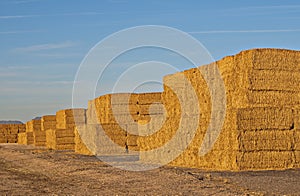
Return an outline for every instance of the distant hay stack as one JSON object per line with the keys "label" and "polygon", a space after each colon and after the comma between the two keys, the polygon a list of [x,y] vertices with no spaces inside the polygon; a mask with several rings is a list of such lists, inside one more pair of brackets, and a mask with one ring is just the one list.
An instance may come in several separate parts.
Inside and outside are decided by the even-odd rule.
{"label": "distant hay stack", "polygon": [[18,134],[20,133],[24,133],[25,131],[25,124],[0,124],[0,143],[18,143]]}

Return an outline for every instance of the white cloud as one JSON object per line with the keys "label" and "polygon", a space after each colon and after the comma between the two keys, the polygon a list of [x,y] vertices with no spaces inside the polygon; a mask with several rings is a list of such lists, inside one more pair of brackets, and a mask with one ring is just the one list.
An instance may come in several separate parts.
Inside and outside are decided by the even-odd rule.
{"label": "white cloud", "polygon": [[82,57],[83,59],[84,55],[85,54],[79,53],[38,53],[40,54],[36,54],[36,56],[43,57],[59,58],[63,58],[76,57]]}
{"label": "white cloud", "polygon": [[11,19],[22,18],[26,18],[35,17],[39,15],[6,15],[4,16],[0,16],[0,19]]}
{"label": "white cloud", "polygon": [[243,7],[239,9],[296,9],[300,8],[300,5],[279,5],[275,6],[255,6]]}
{"label": "white cloud", "polygon": [[16,34],[29,33],[42,32],[41,30],[17,30],[15,31],[0,31],[0,34]]}
{"label": "white cloud", "polygon": [[17,1],[12,1],[12,3],[17,4],[27,3],[38,2],[42,0],[15,0]]}
{"label": "white cloud", "polygon": [[57,49],[69,48],[74,46],[78,44],[68,41],[67,42],[57,43],[48,43],[46,44],[34,45],[26,47],[15,48],[14,51],[21,52],[32,52],[41,51]]}
{"label": "white cloud", "polygon": [[267,29],[263,30],[220,30],[202,31],[192,31],[187,33],[192,34],[214,34],[221,33],[219,34],[228,33],[276,33],[293,32],[300,32],[300,29]]}
{"label": "white cloud", "polygon": [[88,16],[99,15],[106,14],[103,12],[75,12],[73,13],[56,13],[52,14],[38,15],[4,15],[0,16],[0,19],[14,19],[29,18],[42,17],[44,16],[48,17],[55,16]]}

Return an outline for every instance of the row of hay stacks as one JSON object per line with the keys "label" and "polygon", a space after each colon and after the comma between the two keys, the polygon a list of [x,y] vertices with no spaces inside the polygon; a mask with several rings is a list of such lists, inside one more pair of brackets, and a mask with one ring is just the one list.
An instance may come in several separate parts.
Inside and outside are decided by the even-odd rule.
{"label": "row of hay stacks", "polygon": [[[174,123],[171,127],[166,123],[159,131],[165,133],[154,138],[156,145],[142,144],[151,146],[147,150],[155,148],[171,138],[182,127],[188,130],[178,143],[183,145],[194,127],[191,119],[195,119],[194,124],[198,124],[195,136],[189,145],[171,164],[176,166],[195,167],[206,169],[229,170],[283,169],[294,167],[299,167],[299,131],[297,127],[299,123],[299,116],[298,112],[300,92],[299,84],[300,80],[300,52],[296,51],[273,49],[255,49],[242,52],[234,56],[227,57],[215,63],[164,77],[164,90],[162,97],[167,113],[167,118],[171,118]],[[210,151],[203,156],[199,152],[211,122],[216,123],[222,121],[222,114],[212,116],[213,110],[221,111],[221,108],[212,108],[212,97],[221,97],[219,107],[223,99],[219,85],[209,89],[210,82],[214,83],[219,79],[213,74],[207,77],[206,73],[217,73],[216,65],[225,84],[226,102],[226,116],[220,134]],[[190,105],[190,109],[182,111],[182,106],[186,105],[181,101],[185,99],[187,103],[191,100],[188,82],[191,84],[198,98],[199,110],[195,110],[195,104]],[[145,161],[162,160],[173,152],[165,151],[159,153],[147,154],[140,158]],[[214,129],[208,139],[212,141],[216,133]],[[187,78],[189,82],[183,80],[182,76]]]}
{"label": "row of hay stacks", "polygon": [[272,49],[255,49],[242,52],[234,56],[230,56],[209,65],[191,69],[164,77],[164,91],[160,93],[149,93],[133,94],[125,93],[104,95],[88,102],[88,109],[71,109],[58,111],[55,116],[45,116],[38,120],[32,120],[26,123],[26,132],[18,133],[18,142],[24,144],[31,144],[59,150],[74,150],[78,153],[93,155],[112,155],[138,151],[140,155],[140,162],[167,164],[171,160],[170,165],[215,170],[249,170],[282,169],[300,167],[300,55],[299,51]]}
{"label": "row of hay stacks", "polygon": [[18,143],[28,145],[33,144],[31,145],[46,147],[50,149],[61,150],[75,150],[75,143],[74,138],[75,136],[74,129],[76,125],[86,124],[85,109],[67,109],[65,110],[61,110],[56,113],[56,115],[48,115],[44,116],[39,119],[35,119],[31,120],[26,123],[26,131],[18,134]]}
{"label": "row of hay stacks", "polygon": [[18,134],[20,133],[24,133],[26,129],[25,124],[0,124],[0,143],[17,143],[18,139]]}

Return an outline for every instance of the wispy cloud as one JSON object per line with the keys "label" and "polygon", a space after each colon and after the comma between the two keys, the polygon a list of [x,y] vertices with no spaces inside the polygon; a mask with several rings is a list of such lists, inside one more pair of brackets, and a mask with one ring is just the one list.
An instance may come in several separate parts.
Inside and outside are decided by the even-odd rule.
{"label": "wispy cloud", "polygon": [[102,12],[76,12],[78,13],[74,12],[76,13],[59,13],[55,14],[45,15],[43,16],[82,16],[87,15],[85,16],[92,15],[101,15],[106,13]]}
{"label": "wispy cloud", "polygon": [[45,17],[62,16],[90,16],[106,14],[103,12],[76,12],[72,13],[72,12],[70,13],[58,13],[50,14],[28,15],[4,15],[0,16],[0,20],[3,19],[15,19],[28,18]]}
{"label": "wispy cloud", "polygon": [[85,54],[81,53],[63,53],[65,54],[59,53],[40,53],[36,54],[36,56],[43,57],[59,58],[63,58],[76,57],[81,57],[83,58]]}
{"label": "wispy cloud", "polygon": [[15,0],[17,1],[12,1],[12,3],[17,4],[30,3],[42,1],[43,0]]}
{"label": "wispy cloud", "polygon": [[18,30],[14,31],[0,31],[0,34],[15,34],[30,33],[43,32],[45,31],[39,30]]}
{"label": "wispy cloud", "polygon": [[267,29],[263,30],[219,30],[201,31],[195,31],[187,32],[190,34],[216,34],[233,33],[276,33],[293,32],[300,32],[300,29]]}
{"label": "wispy cloud", "polygon": [[268,6],[256,6],[242,7],[238,9],[299,9],[300,7],[300,5],[296,4],[297,5],[284,5]]}
{"label": "wispy cloud", "polygon": [[23,18],[27,18],[36,17],[40,15],[3,15],[5,16],[0,16],[0,19],[14,19]]}
{"label": "wispy cloud", "polygon": [[14,51],[19,52],[32,52],[41,51],[57,49],[69,48],[78,45],[74,42],[66,41],[68,42],[56,43],[51,43],[36,45],[34,45],[26,47],[15,48]]}
{"label": "wispy cloud", "polygon": [[17,73],[13,72],[0,72],[0,78],[7,77],[13,77],[19,75]]}
{"label": "wispy cloud", "polygon": [[10,71],[15,70],[28,70],[34,68],[33,66],[0,66],[0,72],[4,72],[8,70]]}
{"label": "wispy cloud", "polygon": [[250,6],[236,7],[221,9],[219,10],[218,14],[228,16],[257,16],[255,17],[262,16],[269,16],[276,17],[276,15],[278,15],[282,16],[286,14],[299,13],[300,5],[296,4],[297,5],[275,5],[255,6]]}

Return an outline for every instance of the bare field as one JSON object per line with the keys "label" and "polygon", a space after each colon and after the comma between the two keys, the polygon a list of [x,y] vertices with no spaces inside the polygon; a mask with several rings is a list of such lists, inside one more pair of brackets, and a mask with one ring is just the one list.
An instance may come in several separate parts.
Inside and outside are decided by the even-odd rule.
{"label": "bare field", "polygon": [[284,195],[300,195],[300,170],[271,171],[251,172],[211,172],[194,169],[168,167],[164,167],[150,171],[142,172],[133,172],[117,169],[106,164],[94,157],[90,156],[79,155],[69,151],[53,151],[37,147],[13,144],[0,144],[0,195],[39,195],[43,194],[48,195],[142,195]]}

